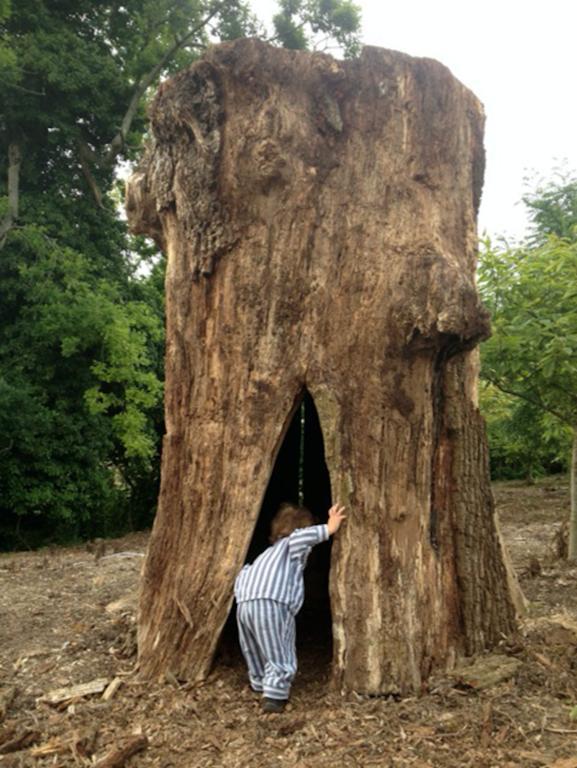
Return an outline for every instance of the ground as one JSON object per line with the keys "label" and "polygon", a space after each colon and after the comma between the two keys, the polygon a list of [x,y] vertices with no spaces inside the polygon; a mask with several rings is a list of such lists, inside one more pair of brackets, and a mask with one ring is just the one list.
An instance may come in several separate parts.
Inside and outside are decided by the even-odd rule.
{"label": "ground", "polygon": [[[568,484],[561,477],[532,484],[502,483],[494,487],[503,533],[529,605],[517,638],[504,639],[498,653],[519,663],[514,676],[484,689],[463,682],[467,674],[435,678],[423,695],[398,701],[384,698],[344,697],[329,689],[327,666],[320,666],[314,650],[304,656],[290,705],[283,715],[261,715],[258,700],[246,686],[243,666],[234,650],[221,654],[209,679],[202,685],[186,685],[170,679],[159,685],[144,684],[135,677],[135,596],[147,535],[139,534],[87,548],[65,548],[0,555],[0,722],[0,766],[92,766],[136,735],[146,736],[149,744],[126,762],[128,766],[156,766],[160,768],[258,767],[336,768],[340,766],[411,766],[421,768],[544,766],[577,768],[577,567],[559,559],[556,535],[569,514]],[[101,693],[73,698],[53,705],[41,699],[56,689],[101,679],[109,682],[117,678],[122,684],[108,701]]]}

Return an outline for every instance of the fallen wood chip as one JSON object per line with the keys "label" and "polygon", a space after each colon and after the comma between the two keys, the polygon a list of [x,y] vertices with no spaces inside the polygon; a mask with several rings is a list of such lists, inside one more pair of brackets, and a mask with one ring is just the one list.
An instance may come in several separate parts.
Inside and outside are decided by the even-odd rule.
{"label": "fallen wood chip", "polygon": [[465,666],[459,667],[450,673],[450,677],[458,684],[479,690],[488,688],[512,678],[523,664],[519,659],[496,654],[480,657],[472,664]]}
{"label": "fallen wood chip", "polygon": [[20,654],[13,666],[14,670],[17,671],[30,660],[36,658],[53,654],[58,652],[58,649],[31,649]]}
{"label": "fallen wood chip", "polygon": [[138,597],[136,593],[127,595],[106,605],[104,610],[108,613],[112,613],[129,610],[136,610]]}
{"label": "fallen wood chip", "polygon": [[98,726],[92,726],[83,731],[78,731],[74,732],[71,742],[71,749],[76,761],[83,758],[90,758],[94,752],[96,741],[98,734]]}
{"label": "fallen wood chip", "polygon": [[59,703],[100,693],[104,691],[108,685],[109,681],[106,677],[85,683],[64,688],[56,689],[37,699],[38,702],[47,703],[51,705],[55,705]]}
{"label": "fallen wood chip", "polygon": [[[526,750],[521,750],[515,753],[515,757],[520,758],[524,761],[522,764],[523,766],[528,761],[533,761],[549,768],[552,768],[551,762],[551,757],[547,754],[544,753]],[[556,768],[574,768],[571,766],[556,766]],[[518,763],[514,764],[518,766]]]}
{"label": "fallen wood chip", "polygon": [[530,655],[543,666],[549,669],[558,669],[557,665],[552,662],[549,658],[542,654],[534,650],[530,650]]}
{"label": "fallen wood chip", "polygon": [[524,622],[528,632],[535,630],[547,633],[547,643],[549,646],[562,644],[562,646],[573,642],[577,639],[577,620],[567,613],[559,613],[554,615],[544,616]]}
{"label": "fallen wood chip", "polygon": [[43,744],[32,748],[29,753],[31,757],[41,757],[64,753],[68,750],[69,746],[67,743],[58,738],[53,738]]}
{"label": "fallen wood chip", "polygon": [[570,758],[561,758],[552,763],[549,764],[549,768],[577,768],[577,756]]}
{"label": "fallen wood chip", "polygon": [[40,732],[28,729],[24,729],[17,737],[6,742],[0,746],[0,755],[2,755],[21,750],[31,745],[40,738]]}
{"label": "fallen wood chip", "polygon": [[115,677],[109,684],[103,693],[101,698],[105,701],[110,701],[116,694],[123,682],[121,678]]}
{"label": "fallen wood chip", "polygon": [[0,691],[0,722],[3,721],[10,706],[17,692],[17,688],[14,686],[8,686]]}
{"label": "fallen wood chip", "polygon": [[93,768],[121,768],[129,758],[148,747],[148,738],[145,736],[134,736],[124,746],[112,751],[99,761],[94,764]]}
{"label": "fallen wood chip", "polygon": [[75,758],[87,758],[92,754],[98,730],[95,726],[82,731],[74,731],[71,736],[65,739],[55,737],[46,742],[31,749],[29,753],[31,757],[43,757],[71,752]]}
{"label": "fallen wood chip", "polygon": [[560,734],[577,734],[577,730],[575,729],[570,729],[550,728],[545,728],[544,730],[551,733]]}
{"label": "fallen wood chip", "polygon": [[567,630],[571,632],[575,635],[577,635],[577,622],[573,616],[567,612],[552,615],[547,617],[550,623],[558,625]]}
{"label": "fallen wood chip", "polygon": [[485,751],[489,746],[491,741],[493,729],[493,706],[490,701],[485,704],[484,708],[481,735],[481,746]]}
{"label": "fallen wood chip", "polygon": [[0,731],[0,746],[11,740],[15,735],[17,731],[17,725],[14,723],[3,725]]}
{"label": "fallen wood chip", "polygon": [[145,555],[144,553],[128,551],[124,551],[126,552],[122,552],[105,555],[99,559],[104,560],[115,558],[138,557],[144,557]]}

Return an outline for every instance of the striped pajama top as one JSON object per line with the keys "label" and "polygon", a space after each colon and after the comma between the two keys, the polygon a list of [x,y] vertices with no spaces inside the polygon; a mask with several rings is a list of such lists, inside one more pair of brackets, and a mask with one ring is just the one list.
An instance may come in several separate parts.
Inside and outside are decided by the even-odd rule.
{"label": "striped pajama top", "polygon": [[290,611],[294,616],[301,609],[304,598],[304,584],[303,573],[309,553],[314,546],[329,539],[328,526],[326,524],[297,529],[287,537],[282,538],[259,555],[251,565],[245,565],[235,580],[235,596],[238,603],[259,599],[267,599],[288,605]]}

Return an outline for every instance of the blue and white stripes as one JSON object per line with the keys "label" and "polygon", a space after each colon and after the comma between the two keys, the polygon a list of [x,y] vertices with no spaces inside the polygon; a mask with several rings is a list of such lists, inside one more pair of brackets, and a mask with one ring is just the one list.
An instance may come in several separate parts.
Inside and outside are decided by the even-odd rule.
{"label": "blue and white stripes", "polygon": [[239,574],[235,583],[235,596],[238,603],[262,599],[273,600],[288,606],[293,616],[300,610],[304,599],[304,589],[303,570],[312,547],[330,538],[327,524],[298,529],[287,537],[281,539],[262,553],[251,565],[246,565]]}
{"label": "blue and white stripes", "polygon": [[301,608],[304,598],[304,585],[303,570],[312,547],[330,538],[327,524],[298,529],[287,537],[281,539],[262,553],[252,564],[244,567],[235,581],[235,596],[238,604],[237,619],[241,649],[248,667],[250,684],[255,691],[261,691],[266,698],[284,700],[289,698],[290,687],[297,668],[295,645],[295,615]]}
{"label": "blue and white stripes", "polygon": [[268,599],[258,599],[241,603],[238,607],[237,616],[240,646],[248,668],[251,687],[268,698],[284,700],[288,699],[292,681],[296,673],[297,666],[295,644],[295,618],[287,606]]}

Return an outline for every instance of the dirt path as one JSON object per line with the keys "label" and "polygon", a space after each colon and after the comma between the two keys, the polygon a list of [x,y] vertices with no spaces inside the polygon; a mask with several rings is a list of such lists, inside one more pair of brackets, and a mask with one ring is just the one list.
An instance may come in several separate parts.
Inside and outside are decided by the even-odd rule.
{"label": "dirt path", "polygon": [[[499,652],[522,662],[514,678],[485,690],[458,686],[452,678],[433,680],[424,696],[399,701],[358,697],[342,698],[329,690],[327,665],[314,649],[304,655],[290,705],[284,715],[262,716],[258,701],[247,688],[242,665],[235,650],[222,654],[209,680],[203,686],[180,686],[174,679],[162,685],[143,685],[132,675],[135,659],[135,595],[147,537],[142,533],[109,543],[103,557],[79,548],[0,555],[0,720],[2,715],[2,699],[13,687],[17,689],[0,729],[0,766],[89,766],[136,734],[148,737],[148,747],[131,759],[127,765],[187,768],[220,766],[325,768],[343,766],[407,766],[422,768],[542,766],[577,768],[577,713],[577,569],[555,558],[554,534],[568,514],[568,492],[565,482],[548,480],[532,486],[509,483],[495,486],[503,531],[530,607],[518,639],[504,642]],[[122,681],[117,693],[107,702],[98,694],[53,706],[39,700],[52,690],[99,679]],[[1,754],[22,736],[24,748]]]}

